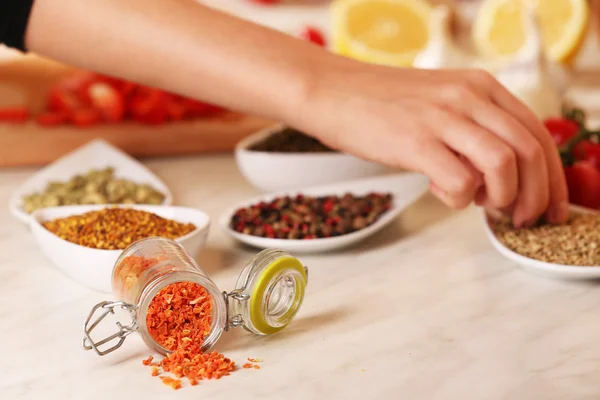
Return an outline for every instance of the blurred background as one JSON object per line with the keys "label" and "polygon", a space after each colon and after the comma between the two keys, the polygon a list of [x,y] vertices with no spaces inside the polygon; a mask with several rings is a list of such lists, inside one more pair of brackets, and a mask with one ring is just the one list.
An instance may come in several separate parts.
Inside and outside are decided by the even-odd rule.
{"label": "blurred background", "polygon": [[[303,0],[204,0],[207,5],[314,43],[336,53],[362,61],[395,67],[444,68],[484,68],[493,74],[544,119],[555,115],[564,101],[576,104],[588,111],[590,124],[595,124],[600,101],[597,88],[600,83],[600,52],[598,22],[598,1],[574,0]],[[231,151],[240,140],[272,122],[188,99],[82,71],[29,54],[25,56],[0,46],[0,167],[8,167],[46,164],[95,138],[102,138],[136,157]],[[65,109],[65,99],[88,88],[91,82],[109,85],[109,94],[118,92],[124,109],[108,117],[105,112],[87,106],[76,111]],[[150,114],[142,112],[139,104],[161,97],[163,106],[156,106]],[[100,101],[111,105],[111,96]],[[546,99],[558,99],[551,104]]]}

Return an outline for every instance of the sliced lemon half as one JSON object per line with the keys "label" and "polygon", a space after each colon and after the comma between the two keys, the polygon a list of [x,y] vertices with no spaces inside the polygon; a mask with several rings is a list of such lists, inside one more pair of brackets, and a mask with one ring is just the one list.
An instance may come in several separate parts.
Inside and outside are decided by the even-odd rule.
{"label": "sliced lemon half", "polygon": [[417,54],[427,46],[429,38],[429,22],[431,13],[433,9],[426,0],[336,0],[331,4],[332,28],[332,42],[334,51],[347,57],[370,63],[401,67],[410,66]]}
{"label": "sliced lemon half", "polygon": [[586,0],[484,0],[475,20],[473,28],[473,39],[476,46],[482,54],[496,58],[509,58],[517,53],[525,44],[527,40],[526,28],[524,22],[528,7],[533,7],[537,15],[537,21],[540,28],[546,54],[552,60],[559,62],[565,62],[576,53],[584,38],[589,18],[589,8]]}

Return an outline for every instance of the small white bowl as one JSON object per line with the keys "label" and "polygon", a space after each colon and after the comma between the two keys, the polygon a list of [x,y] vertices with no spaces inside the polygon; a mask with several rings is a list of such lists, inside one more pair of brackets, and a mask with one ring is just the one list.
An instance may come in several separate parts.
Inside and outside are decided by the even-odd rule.
{"label": "small white bowl", "polygon": [[[511,250],[498,240],[493,230],[494,219],[485,211],[482,210],[482,218],[485,230],[489,240],[497,251],[506,258],[514,262],[524,270],[534,274],[551,278],[569,280],[591,280],[600,279],[600,267],[586,266],[576,266],[570,265],[554,264],[533,259],[523,256]],[[571,210],[583,213],[598,212],[589,209],[576,206],[571,206]]]}
{"label": "small white bowl", "polygon": [[[428,190],[429,182],[422,174],[405,173],[380,177],[368,178],[347,182],[310,188],[301,191],[285,192],[250,199],[226,211],[219,220],[219,225],[221,229],[235,239],[251,246],[263,249],[268,248],[277,248],[294,253],[317,253],[339,249],[358,243],[379,231],[394,221],[398,214],[417,200]],[[335,237],[305,240],[289,239],[276,239],[254,236],[240,233],[230,228],[229,223],[236,210],[263,201],[267,202],[276,197],[289,195],[294,196],[299,193],[314,196],[335,195],[339,196],[349,192],[356,195],[365,195],[371,192],[388,192],[394,194],[392,208],[385,213],[373,224],[363,229],[347,234]]]}
{"label": "small white bowl", "polygon": [[[40,248],[45,255],[54,265],[76,281],[94,290],[105,292],[111,292],[113,267],[123,250],[111,250],[95,249],[75,244],[60,238],[43,227],[42,223],[51,220],[116,206],[98,205],[80,205],[78,206],[64,206],[37,210],[32,213],[29,224],[32,232]],[[132,208],[153,213],[159,216],[184,223],[192,223],[196,226],[195,230],[186,235],[176,239],[185,249],[191,257],[196,257],[204,245],[208,235],[210,223],[209,216],[203,212],[192,208],[169,206],[119,205],[120,208]]]}
{"label": "small white bowl", "polygon": [[26,224],[29,220],[29,214],[24,211],[22,198],[27,195],[44,190],[47,184],[52,181],[66,181],[78,174],[84,174],[93,169],[100,169],[108,167],[113,167],[118,178],[124,178],[141,184],[146,183],[166,195],[162,205],[171,205],[173,196],[163,181],[142,164],[136,160],[102,139],[96,139],[66,155],[39,171],[22,184],[12,195],[9,201],[9,209],[14,216]]}
{"label": "small white bowl", "polygon": [[347,154],[334,152],[324,153],[281,153],[257,151],[250,150],[249,148],[281,129],[285,125],[279,124],[267,128],[247,137],[238,143],[235,150],[235,156],[238,167],[244,177],[254,186],[259,189],[267,192],[293,189],[302,187],[326,184],[362,178],[382,174],[389,170],[386,166],[363,160]]}

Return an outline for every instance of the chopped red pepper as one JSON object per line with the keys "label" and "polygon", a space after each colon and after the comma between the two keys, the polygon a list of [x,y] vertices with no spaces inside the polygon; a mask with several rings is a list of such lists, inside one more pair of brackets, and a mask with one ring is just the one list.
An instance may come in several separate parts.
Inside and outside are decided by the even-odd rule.
{"label": "chopped red pepper", "polygon": [[41,125],[47,127],[61,125],[68,121],[68,117],[67,114],[60,112],[46,112],[39,115],[36,120]]}
{"label": "chopped red pepper", "polygon": [[87,127],[99,124],[102,120],[102,116],[98,110],[89,108],[82,108],[74,111],[70,117],[73,124],[79,127]]}
{"label": "chopped red pepper", "polygon": [[0,122],[7,122],[20,123],[25,122],[29,119],[30,113],[26,107],[22,106],[16,106],[12,107],[0,108]]}

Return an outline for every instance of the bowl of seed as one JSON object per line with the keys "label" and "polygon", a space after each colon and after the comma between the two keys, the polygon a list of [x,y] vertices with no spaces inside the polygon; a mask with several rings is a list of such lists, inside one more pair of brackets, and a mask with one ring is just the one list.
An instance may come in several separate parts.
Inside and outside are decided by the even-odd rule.
{"label": "bowl of seed", "polygon": [[12,194],[9,204],[12,214],[27,224],[31,213],[38,209],[61,206],[105,204],[131,204],[168,205],[172,203],[172,196],[166,185],[145,166],[113,146],[101,140],[94,140],[37,172],[25,182]]}
{"label": "bowl of seed", "polygon": [[122,250],[138,240],[156,236],[169,238],[179,242],[190,256],[196,257],[204,245],[209,231],[210,219],[204,212],[191,208],[171,206],[123,205],[110,206],[104,205],[80,205],[39,209],[32,213],[29,226],[41,250],[54,265],[76,281],[92,289],[104,292],[110,292],[112,270]]}
{"label": "bowl of seed", "polygon": [[266,128],[252,135],[239,142],[235,150],[235,156],[238,167],[243,176],[255,187],[263,191],[279,191],[315,185],[327,184],[383,174],[388,171],[387,167],[336,151],[317,140],[301,132],[281,124]]}
{"label": "bowl of seed", "polygon": [[554,278],[569,279],[600,279],[600,213],[572,205],[568,222],[556,226],[542,221],[534,227],[514,228],[510,220],[501,216],[483,212],[484,225],[487,235],[495,249],[506,258],[514,262],[525,270],[536,274]]}

